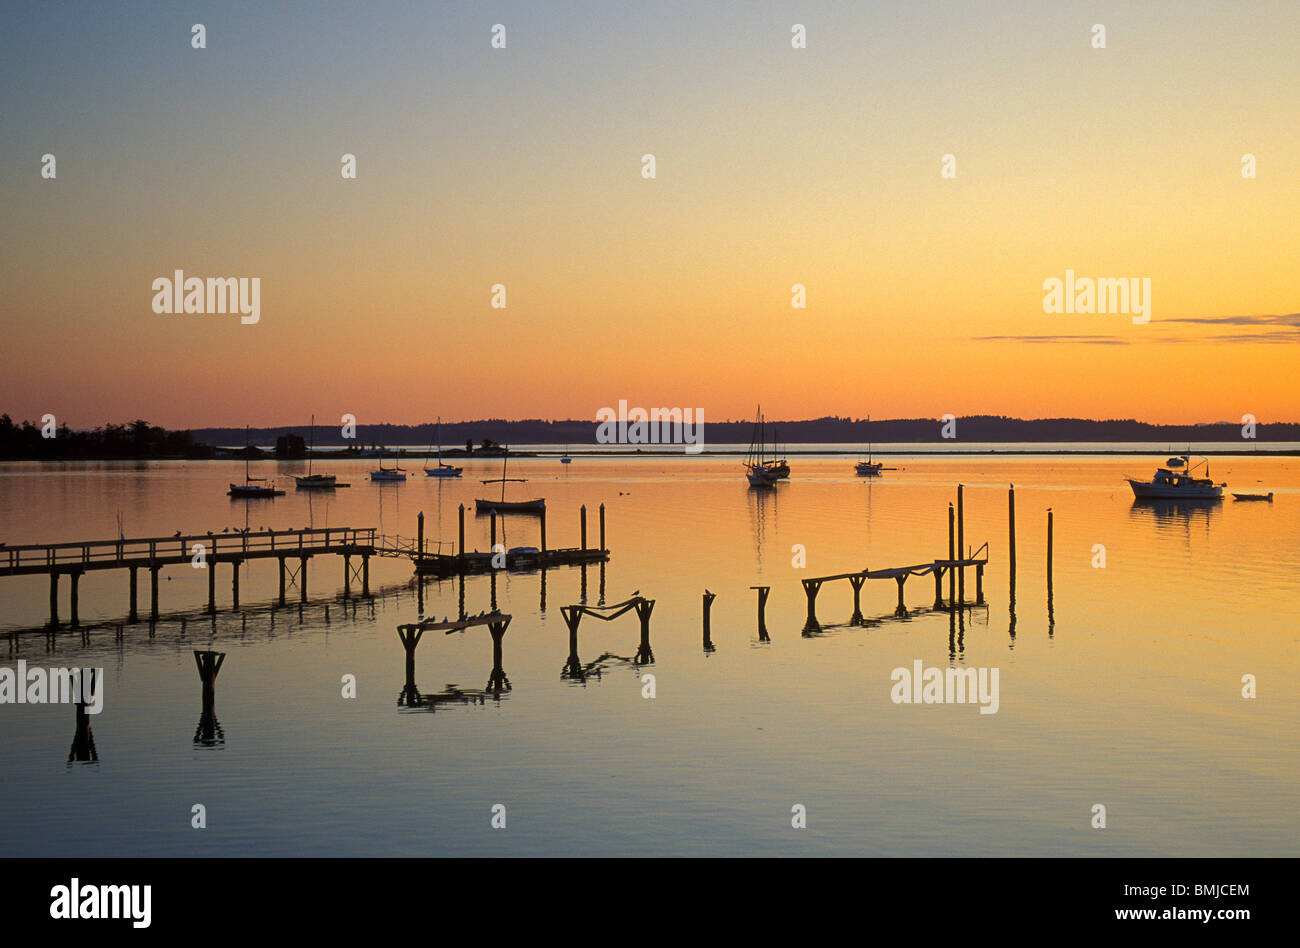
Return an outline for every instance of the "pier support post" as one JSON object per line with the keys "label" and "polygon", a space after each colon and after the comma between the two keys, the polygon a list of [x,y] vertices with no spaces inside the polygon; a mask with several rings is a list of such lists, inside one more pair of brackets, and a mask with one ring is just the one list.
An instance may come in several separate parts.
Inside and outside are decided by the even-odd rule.
{"label": "pier support post", "polygon": [[48,627],[56,630],[59,626],[58,603],[58,594],[59,574],[55,571],[50,572],[50,590],[49,594],[50,616]]}
{"label": "pier support post", "polygon": [[569,632],[569,653],[561,673],[561,678],[574,678],[581,679],[583,675],[582,667],[578,654],[578,641],[577,634],[582,614],[581,610],[567,606],[560,609]]}
{"label": "pier support post", "polygon": [[159,588],[159,571],[161,567],[157,566],[150,566],[151,582],[151,601],[150,616],[152,621],[157,621],[159,614],[158,604]]}
{"label": "pier support post", "polygon": [[79,616],[79,580],[81,573],[80,571],[73,571],[69,573],[70,583],[70,627],[75,629],[80,627]]}
{"label": "pier support post", "polygon": [[300,573],[299,577],[300,593],[300,603],[306,603],[308,599],[307,574],[308,557],[304,556],[300,558]]}
{"label": "pier support post", "polygon": [[703,594],[702,605],[702,613],[703,647],[705,652],[713,652],[715,648],[711,640],[711,606],[717,596],[706,589]]}
{"label": "pier support post", "polygon": [[[964,527],[964,510],[963,495],[964,489],[963,485],[959,484],[957,490],[957,551],[960,559],[965,560]],[[958,567],[958,602],[964,605],[965,599],[964,588],[964,567]]]}
{"label": "pier support post", "polygon": [[279,584],[279,606],[284,607],[286,604],[286,556],[277,557],[278,562]]}
{"label": "pier support post", "polygon": [[897,585],[898,598],[896,612],[899,617],[903,617],[907,615],[907,610],[904,598],[904,587],[907,576],[904,573],[895,577]]}
{"label": "pier support post", "polygon": [[369,584],[369,554],[363,554],[362,558],[363,562],[362,571],[363,586],[362,593],[363,597],[369,598],[371,594]]}
{"label": "pier support post", "polygon": [[769,641],[768,631],[766,626],[765,617],[765,607],[770,591],[771,586],[755,586],[750,588],[757,590],[758,594],[758,605],[757,609],[758,627],[758,632],[760,641]]}
{"label": "pier support post", "polygon": [[951,564],[955,559],[955,511],[951,501],[948,506],[948,556],[949,562],[948,577],[949,609],[956,604],[956,591],[955,586],[956,568]]}
{"label": "pier support post", "polygon": [[547,540],[546,527],[547,513],[545,507],[542,508],[540,522],[540,547],[543,561],[544,563],[547,551]]}
{"label": "pier support post", "polygon": [[208,575],[208,601],[206,610],[208,614],[212,614],[216,612],[215,599],[215,581],[216,563],[215,559],[205,560],[205,565]]}
{"label": "pier support post", "polygon": [[424,537],[424,522],[425,520],[423,511],[419,511],[417,519],[417,563],[423,559],[425,546]]}
{"label": "pier support post", "polygon": [[854,609],[850,621],[850,625],[860,625],[864,623],[864,618],[861,612],[860,601],[861,590],[866,578],[866,573],[848,577],[853,589],[854,601]]}
{"label": "pier support post", "polygon": [[637,665],[654,664],[654,657],[649,643],[650,620],[651,614],[655,605],[655,601],[641,598],[635,607],[636,613],[640,622],[640,642],[635,657]]}
{"label": "pier support post", "polygon": [[1047,581],[1050,586],[1052,582],[1053,562],[1053,512],[1051,508],[1048,508],[1047,513]]}
{"label": "pier support post", "polygon": [[1016,582],[1016,536],[1015,513],[1015,500],[1014,485],[1010,485],[1008,492],[1008,519],[1009,541],[1008,551],[1009,571],[1009,581],[1013,590]]}
{"label": "pier support post", "polygon": [[976,604],[984,605],[983,585],[984,564],[980,563],[976,565]]}
{"label": "pier support post", "polygon": [[350,599],[350,578],[351,574],[350,565],[350,554],[344,554],[343,558],[344,564],[344,588],[343,595],[345,600]]}
{"label": "pier support post", "polygon": [[235,559],[232,563],[233,570],[232,575],[232,611],[239,611],[239,576],[241,561]]}
{"label": "pier support post", "polygon": [[202,684],[202,712],[198,731],[195,736],[195,743],[211,744],[218,737],[219,731],[215,716],[215,681],[226,656],[224,652],[194,650],[194,656]]}
{"label": "pier support post", "polygon": [[943,568],[936,563],[933,569],[935,584],[935,600],[933,608],[937,610],[943,609],[942,590]]}
{"label": "pier support post", "polygon": [[580,548],[584,553],[587,548],[587,510],[585,504],[580,507]]}
{"label": "pier support post", "polygon": [[405,684],[408,689],[413,689],[415,685],[415,651],[423,634],[423,630],[417,626],[399,626],[397,632],[405,650],[405,670],[406,680]]}
{"label": "pier support post", "polygon": [[463,503],[459,507],[459,523],[457,555],[463,557],[465,553],[465,507]]}
{"label": "pier support post", "polygon": [[138,606],[137,575],[138,567],[133,566],[129,568],[129,582],[130,586],[129,595],[129,612],[128,621],[133,624],[138,622]]}
{"label": "pier support post", "polygon": [[489,629],[493,643],[493,667],[490,674],[486,690],[498,695],[503,690],[511,690],[511,685],[504,671],[502,663],[502,643],[505,632],[510,622],[510,617],[506,617],[499,621],[489,623]]}
{"label": "pier support post", "polygon": [[819,579],[803,579],[802,583],[807,601],[807,613],[805,625],[802,630],[803,634],[808,635],[818,632],[821,628],[816,616],[816,599],[823,581]]}
{"label": "pier support post", "polygon": [[599,536],[600,548],[602,552],[607,550],[606,544],[605,517],[605,504],[602,502],[599,507]]}
{"label": "pier support post", "polygon": [[490,512],[490,552],[495,555],[497,542],[496,521],[497,512],[493,508]]}
{"label": "pier support post", "polygon": [[97,760],[97,753],[95,748],[86,699],[94,694],[95,689],[104,687],[102,679],[97,681],[98,676],[95,669],[79,669],[72,672],[79,678],[80,701],[75,704],[75,729],[68,760],[70,762],[85,762]]}

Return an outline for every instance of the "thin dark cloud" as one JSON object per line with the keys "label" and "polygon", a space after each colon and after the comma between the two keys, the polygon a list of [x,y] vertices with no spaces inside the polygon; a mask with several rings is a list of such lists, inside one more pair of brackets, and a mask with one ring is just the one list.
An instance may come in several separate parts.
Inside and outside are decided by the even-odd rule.
{"label": "thin dark cloud", "polygon": [[1280,315],[1238,315],[1194,317],[1177,317],[1161,320],[1166,323],[1183,323],[1213,325],[1274,326],[1280,326],[1300,329],[1300,313]]}
{"label": "thin dark cloud", "polygon": [[1032,343],[1049,343],[1066,344],[1073,343],[1093,345],[1128,345],[1129,340],[1114,336],[1064,335],[995,335],[989,336],[973,337],[973,341],[998,341]]}
{"label": "thin dark cloud", "polygon": [[1300,343],[1300,313],[1270,315],[1237,315],[1159,318],[1151,319],[1150,328],[1155,329],[1163,324],[1242,327],[1242,331],[1221,333],[1197,337],[1163,335],[1147,331],[1137,332],[1130,336],[1073,334],[1015,335],[999,335],[971,337],[971,341],[1097,345],[1119,346],[1140,343],[1181,344],[1198,344],[1210,343],[1291,344]]}

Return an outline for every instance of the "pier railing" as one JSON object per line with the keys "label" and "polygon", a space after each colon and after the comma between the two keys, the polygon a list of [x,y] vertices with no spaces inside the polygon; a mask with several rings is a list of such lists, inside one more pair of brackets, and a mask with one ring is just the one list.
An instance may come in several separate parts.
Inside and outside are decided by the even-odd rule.
{"label": "pier railing", "polygon": [[277,531],[208,533],[184,536],[141,538],[7,546],[0,546],[0,573],[41,572],[79,566],[90,569],[192,557],[195,544],[203,546],[203,556],[274,556],[306,549],[320,551],[375,547],[376,528],[331,527],[327,528]]}

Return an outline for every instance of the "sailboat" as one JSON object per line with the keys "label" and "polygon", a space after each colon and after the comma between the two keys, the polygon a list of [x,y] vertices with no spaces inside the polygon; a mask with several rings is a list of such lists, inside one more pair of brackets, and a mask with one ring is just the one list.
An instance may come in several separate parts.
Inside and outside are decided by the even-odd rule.
{"label": "sailboat", "polygon": [[509,482],[526,482],[525,478],[518,478],[510,479],[505,476],[509,450],[503,452],[503,467],[502,478],[483,480],[482,484],[488,484],[500,482],[502,485],[501,500],[476,499],[476,513],[488,513],[492,512],[501,513],[512,512],[517,513],[540,514],[545,512],[545,500],[541,498],[523,501],[505,501],[505,485]]}
{"label": "sailboat", "polygon": [[763,429],[763,419],[760,406],[756,418],[754,435],[745,462],[746,477],[751,487],[762,489],[774,488],[781,476],[778,471],[768,466],[770,462],[764,459],[765,443]]}
{"label": "sailboat", "polygon": [[868,432],[868,460],[857,462],[855,469],[858,476],[871,477],[878,477],[883,469],[883,462],[874,462],[872,459],[872,443],[870,433],[870,415],[867,416]]}
{"label": "sailboat", "polygon": [[405,471],[395,464],[392,468],[385,468],[381,459],[379,469],[371,471],[369,476],[372,481],[381,482],[405,482],[407,478]]}
{"label": "sailboat", "polygon": [[[275,489],[274,483],[263,478],[255,478],[250,475],[249,470],[248,429],[246,425],[245,466],[245,483],[241,485],[229,483],[228,495],[232,497],[254,498],[284,496],[284,491]],[[259,480],[267,483],[258,484]]]}
{"label": "sailboat", "polygon": [[569,453],[569,447],[566,442],[564,453],[560,459],[561,464],[572,464],[572,458]]}
{"label": "sailboat", "polygon": [[336,474],[312,474],[312,457],[314,453],[314,413],[311,422],[311,441],[308,453],[308,474],[294,477],[298,489],[332,489],[336,487]]}
{"label": "sailboat", "polygon": [[777,444],[776,440],[775,425],[773,427],[772,457],[762,464],[779,479],[788,479],[790,472],[788,461],[785,457],[778,458]]}
{"label": "sailboat", "polygon": [[464,468],[449,465],[441,461],[440,422],[440,417],[437,423],[437,466],[432,468],[426,464],[424,468],[426,476],[444,478],[460,477]]}

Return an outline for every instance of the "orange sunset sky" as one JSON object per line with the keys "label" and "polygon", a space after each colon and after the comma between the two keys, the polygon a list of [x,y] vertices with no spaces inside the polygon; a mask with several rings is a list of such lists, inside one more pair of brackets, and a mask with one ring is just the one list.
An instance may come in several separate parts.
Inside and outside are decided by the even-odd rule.
{"label": "orange sunset sky", "polygon": [[[49,411],[76,428],[139,417],[172,427],[294,424],[351,411],[363,423],[508,417],[592,418],[602,405],[702,406],[706,419],[747,418],[760,400],[769,417],[969,415],[1133,417],[1155,422],[1300,420],[1300,70],[1300,9],[1287,3],[925,3],[881,10],[850,3],[580,3],[547,10],[535,4],[279,4],[262,9],[32,5],[3,12],[0,160],[4,239],[0,411],[33,419]],[[260,277],[261,322],[242,326],[237,316],[155,315],[151,282],[179,268],[189,276]],[[1076,275],[1151,279],[1152,319],[1044,313],[1044,279]],[[340,176],[342,154],[357,155],[357,179]],[[206,24],[207,49],[189,45],[194,22]],[[793,23],[806,25],[807,49],[791,48]],[[807,309],[791,308],[794,283],[807,286]],[[492,24],[506,25],[506,49],[491,48]],[[957,178],[940,177],[942,155],[955,155]],[[1106,49],[1092,48],[1092,24],[1106,25]],[[504,311],[489,304],[496,283],[508,288]],[[657,178],[641,177],[644,153],[655,154]],[[41,177],[44,154],[56,155],[57,178]],[[1256,156],[1257,178],[1242,178],[1245,153]]]}

